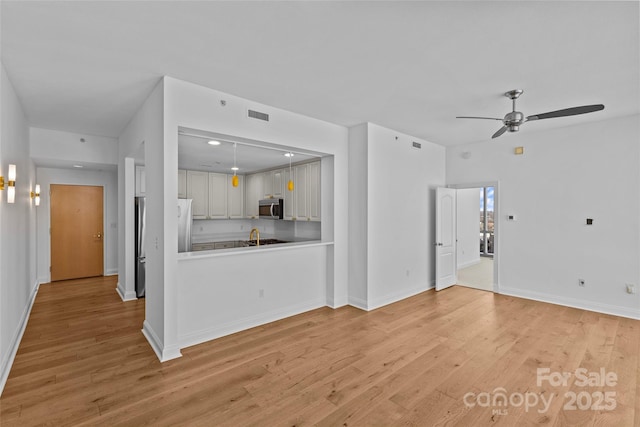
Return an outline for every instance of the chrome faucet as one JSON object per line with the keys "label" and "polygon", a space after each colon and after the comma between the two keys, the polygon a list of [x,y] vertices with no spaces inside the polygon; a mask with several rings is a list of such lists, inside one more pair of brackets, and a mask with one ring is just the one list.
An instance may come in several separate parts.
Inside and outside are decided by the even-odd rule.
{"label": "chrome faucet", "polygon": [[259,228],[254,228],[250,231],[249,240],[252,240],[252,236],[254,235],[254,231],[256,235],[257,246],[260,246],[260,233],[258,229]]}

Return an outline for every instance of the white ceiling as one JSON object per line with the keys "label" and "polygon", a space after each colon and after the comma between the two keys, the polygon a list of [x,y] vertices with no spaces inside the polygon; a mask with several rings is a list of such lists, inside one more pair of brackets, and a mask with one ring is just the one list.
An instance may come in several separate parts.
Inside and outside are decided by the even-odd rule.
{"label": "white ceiling", "polygon": [[579,116],[526,123],[520,132],[530,132],[639,113],[639,2],[482,2],[217,2],[149,1],[97,2],[1,1],[2,61],[33,126],[116,138],[162,75],[169,75],[246,98],[346,126],[368,121],[443,145],[452,145],[485,140],[501,126],[499,122],[455,119],[456,114],[502,117],[511,107],[503,92],[517,88],[525,89],[518,106],[525,116],[579,105],[604,103],[605,111]]}

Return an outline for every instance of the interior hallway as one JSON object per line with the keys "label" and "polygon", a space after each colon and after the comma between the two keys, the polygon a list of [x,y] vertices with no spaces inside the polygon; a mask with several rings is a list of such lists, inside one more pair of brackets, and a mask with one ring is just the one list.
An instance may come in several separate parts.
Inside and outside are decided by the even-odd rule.
{"label": "interior hallway", "polygon": [[457,271],[457,284],[462,286],[471,287],[477,289],[489,291],[493,292],[493,284],[494,266],[493,257],[487,257],[481,256],[479,263],[470,266]]}
{"label": "interior hallway", "polygon": [[[351,307],[319,309],[182,350],[183,357],[161,365],[140,331],[144,315],[144,300],[122,303],[115,292],[115,276],[42,285],[1,401],[0,424],[4,426],[59,425],[216,425],[241,426],[342,425],[493,425],[500,420],[507,425],[638,425],[640,410],[638,388],[640,325],[638,321],[489,293],[457,286],[439,292],[429,291],[368,313]],[[509,393],[525,391],[563,396],[565,392],[585,390],[570,383],[567,387],[536,386],[536,368],[548,367],[553,371],[573,371],[580,366],[596,372],[601,367],[618,374],[616,391],[617,407],[612,411],[581,410],[563,411],[564,400],[557,398],[545,413],[509,406],[507,414],[495,415],[490,407],[466,407],[463,396],[504,387]]]}

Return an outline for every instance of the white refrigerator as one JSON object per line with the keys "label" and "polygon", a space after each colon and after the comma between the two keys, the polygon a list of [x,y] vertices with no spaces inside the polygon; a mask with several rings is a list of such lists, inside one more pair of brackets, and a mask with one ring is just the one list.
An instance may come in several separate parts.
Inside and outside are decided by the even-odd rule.
{"label": "white refrigerator", "polygon": [[178,216],[178,252],[191,252],[192,219],[192,199],[178,199],[177,218]]}

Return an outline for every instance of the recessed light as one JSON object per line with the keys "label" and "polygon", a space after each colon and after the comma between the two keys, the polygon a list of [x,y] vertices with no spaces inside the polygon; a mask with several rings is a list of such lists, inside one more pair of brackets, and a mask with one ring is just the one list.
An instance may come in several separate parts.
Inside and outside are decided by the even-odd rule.
{"label": "recessed light", "polygon": [[294,157],[294,155],[295,154],[288,152],[283,155],[286,157]]}
{"label": "recessed light", "polygon": [[210,145],[217,146],[221,144],[220,141],[215,140],[212,140],[208,141],[209,146]]}
{"label": "recessed light", "polygon": [[74,164],[73,167],[76,168],[83,168],[83,165]]}
{"label": "recessed light", "polygon": [[239,168],[235,166],[230,169],[234,171],[240,170],[239,169]]}

